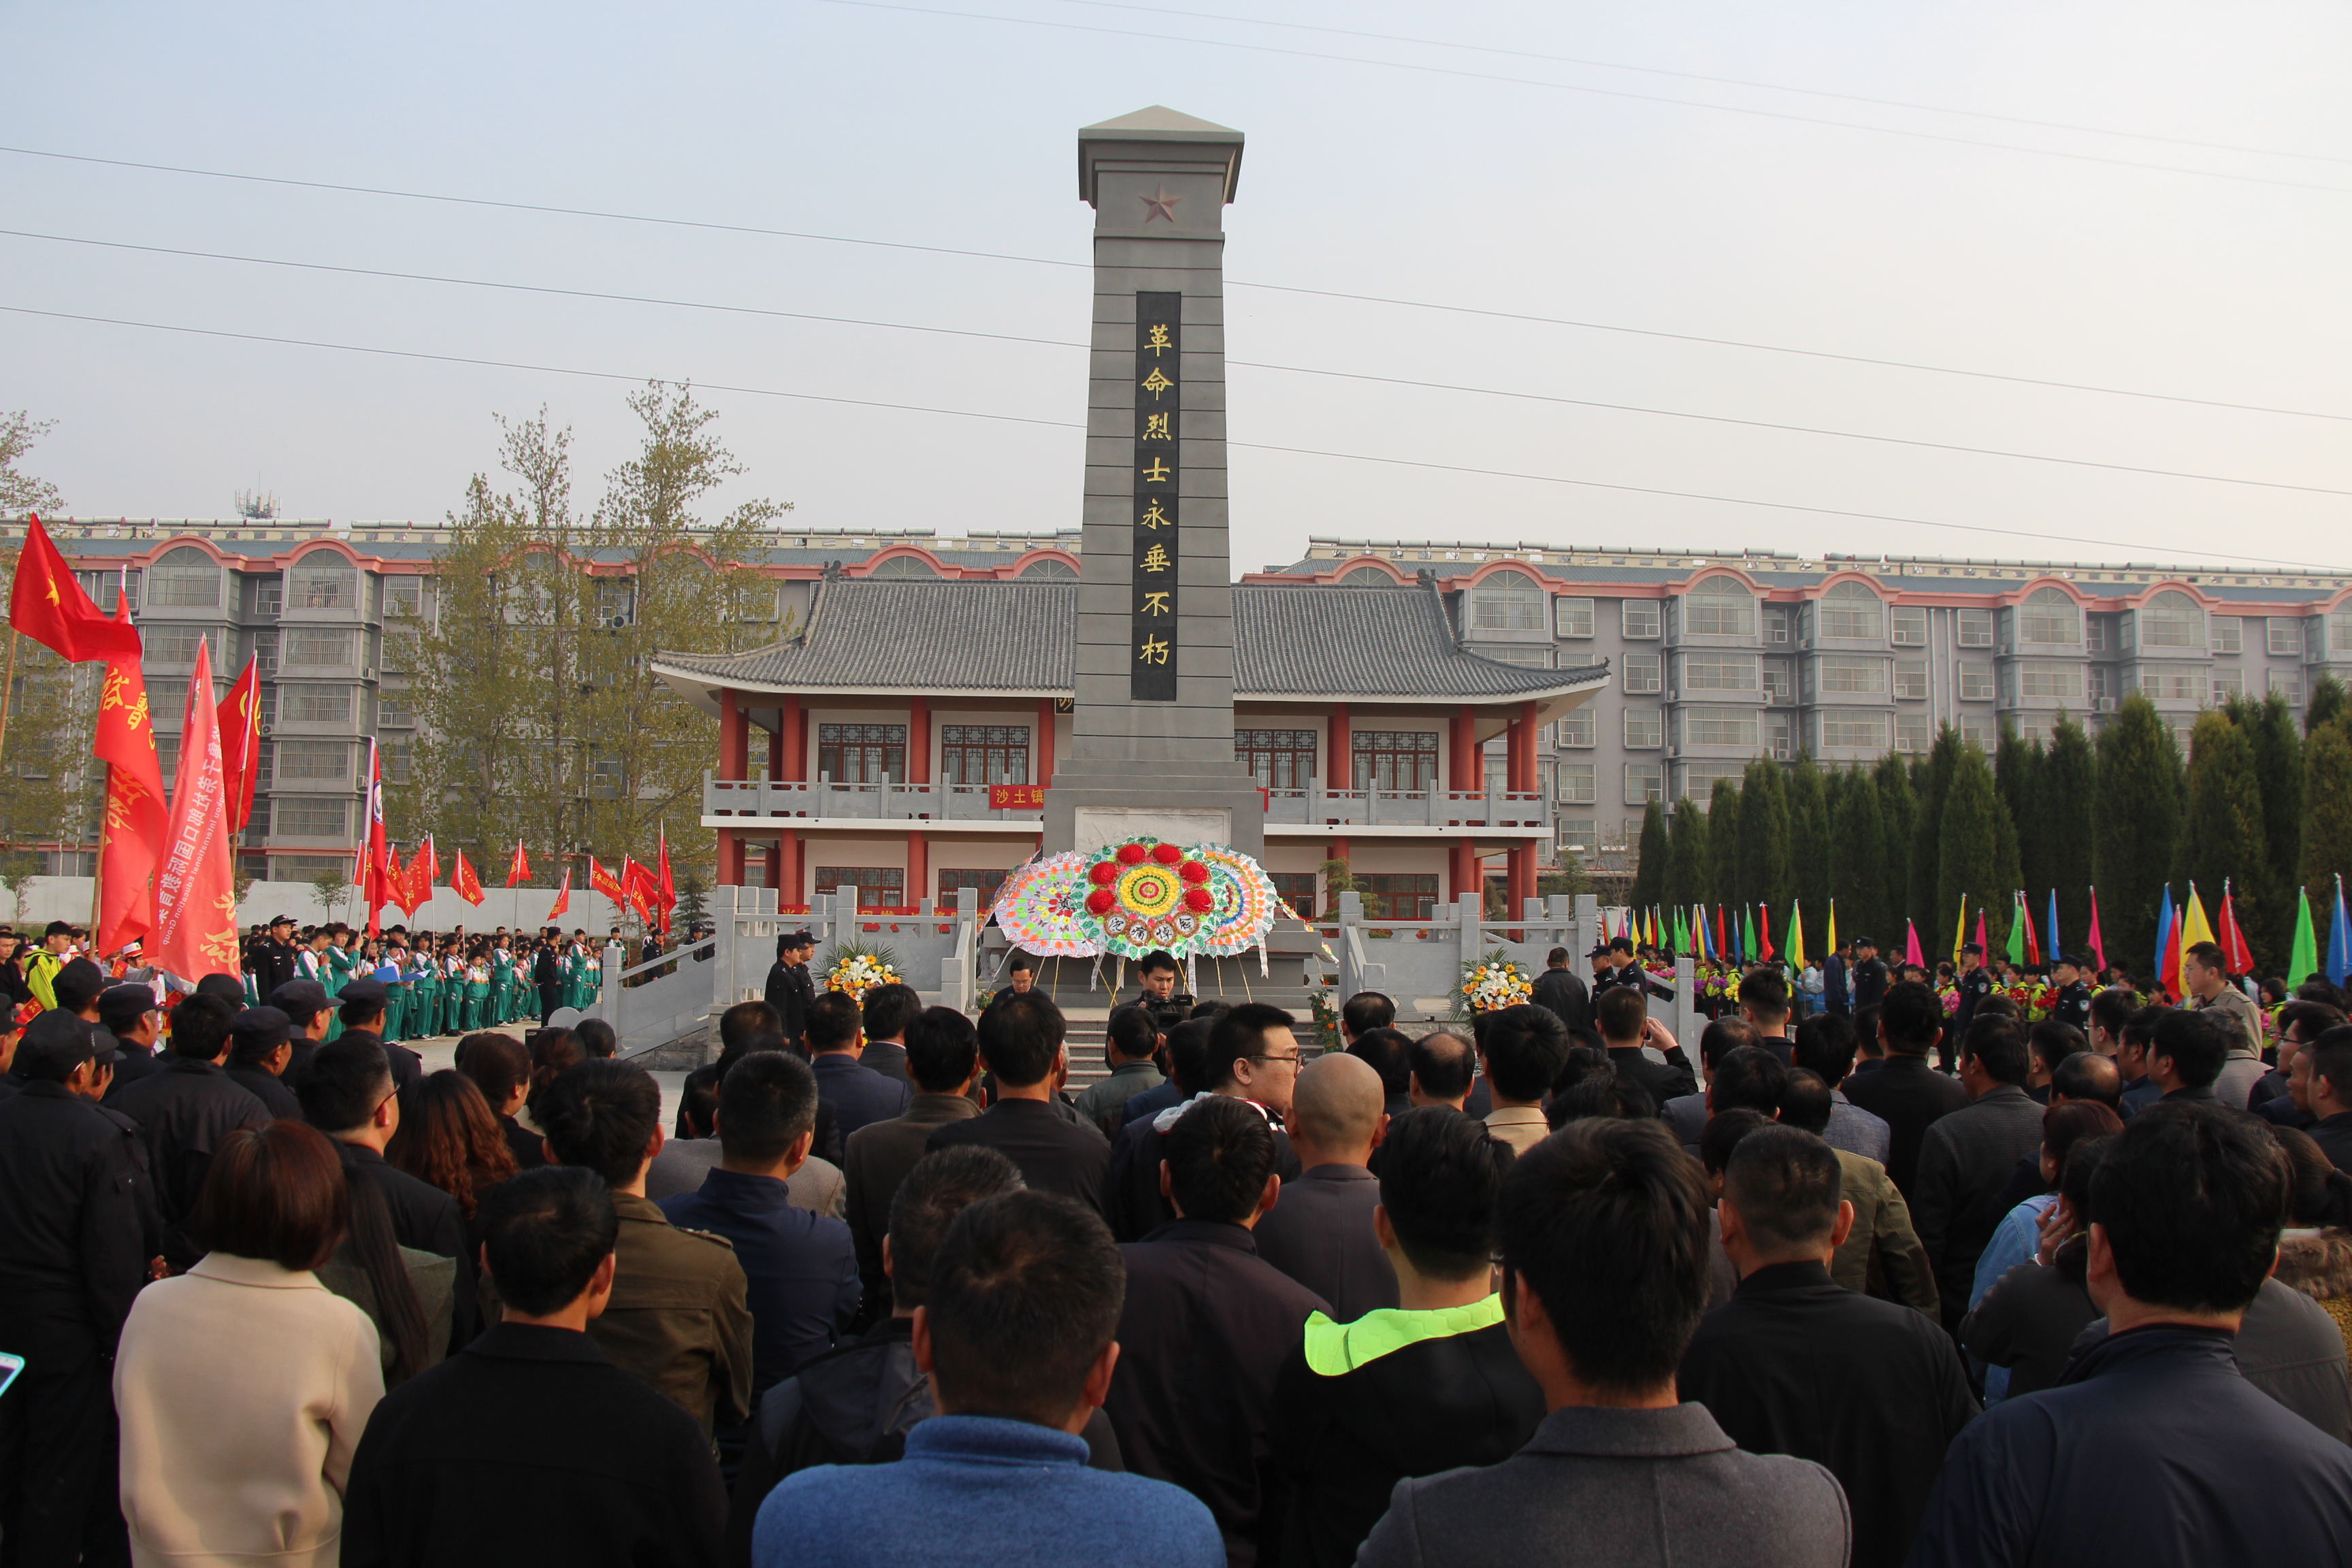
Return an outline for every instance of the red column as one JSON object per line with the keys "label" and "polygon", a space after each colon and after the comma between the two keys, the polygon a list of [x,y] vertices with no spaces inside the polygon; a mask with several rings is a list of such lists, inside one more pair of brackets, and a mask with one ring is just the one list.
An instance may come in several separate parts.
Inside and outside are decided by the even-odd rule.
{"label": "red column", "polygon": [[1055,739],[1056,717],[1055,703],[1050,698],[1038,700],[1035,744],[1036,763],[1034,773],[1034,782],[1042,786],[1051,786],[1055,766]]}
{"label": "red column", "polygon": [[722,689],[719,693],[720,751],[719,774],[721,780],[740,782],[748,776],[748,763],[746,718],[739,693],[731,689]]}
{"label": "red column", "polygon": [[908,731],[908,734],[907,781],[911,784],[927,784],[930,782],[930,713],[927,698],[919,696],[910,699]]}
{"label": "red column", "polygon": [[908,907],[918,906],[922,899],[930,895],[929,875],[928,862],[928,835],[921,832],[910,832],[908,836],[905,898]]}
{"label": "red column", "polygon": [[1475,710],[1465,705],[1453,715],[1450,725],[1450,751],[1448,788],[1459,792],[1474,791],[1482,787],[1476,748]]}
{"label": "red column", "polygon": [[768,735],[767,754],[767,771],[770,783],[779,782],[783,779],[787,745],[787,734],[789,724],[789,710],[780,710],[775,727]]}
{"label": "red column", "polygon": [[717,834],[718,881],[721,886],[742,886],[744,865],[743,842],[735,829],[722,828]]}
{"label": "red column", "polygon": [[1521,779],[1515,788],[1521,793],[1534,793],[1541,787],[1538,761],[1539,705],[1530,700],[1524,705],[1519,726],[1523,737]]}
{"label": "red column", "polygon": [[798,694],[785,696],[780,720],[782,752],[782,778],[796,782],[805,781],[807,774],[807,717]]}
{"label": "red column", "polygon": [[1507,908],[1505,918],[1515,922],[1520,920],[1526,900],[1533,896],[1535,888],[1534,867],[1534,848],[1532,843],[1521,842],[1509,850],[1507,862]]}
{"label": "red column", "polygon": [[1449,872],[1449,900],[1454,900],[1474,893],[1483,897],[1483,877],[1474,842],[1466,837],[1454,841],[1451,847]]}
{"label": "red column", "polygon": [[1349,704],[1339,703],[1335,706],[1328,726],[1325,789],[1330,792],[1345,792],[1353,789],[1351,710]]}
{"label": "red column", "polygon": [[772,889],[781,888],[782,881],[782,867],[783,854],[781,841],[773,842],[762,851],[763,868],[766,885]]}
{"label": "red column", "polygon": [[778,871],[777,882],[779,909],[804,903],[803,862],[803,841],[797,832],[788,831],[780,837],[778,850]]}

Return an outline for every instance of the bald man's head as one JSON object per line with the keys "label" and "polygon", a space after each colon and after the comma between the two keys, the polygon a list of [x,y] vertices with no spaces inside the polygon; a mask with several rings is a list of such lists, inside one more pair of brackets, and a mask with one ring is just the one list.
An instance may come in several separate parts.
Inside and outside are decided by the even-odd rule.
{"label": "bald man's head", "polygon": [[1361,1164],[1376,1138],[1385,1104],[1384,1088],[1379,1073],[1366,1062],[1352,1056],[1333,1051],[1304,1066],[1297,1078],[1290,1120],[1293,1139],[1336,1161]]}

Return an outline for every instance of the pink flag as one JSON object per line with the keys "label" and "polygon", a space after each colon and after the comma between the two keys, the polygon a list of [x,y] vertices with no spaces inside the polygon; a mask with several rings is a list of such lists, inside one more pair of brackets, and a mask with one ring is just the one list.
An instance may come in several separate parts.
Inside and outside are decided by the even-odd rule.
{"label": "pink flag", "polygon": [[1916,928],[1916,923],[1906,919],[1906,941],[1905,961],[1906,966],[1916,966],[1925,969],[1924,957]]}
{"label": "pink flag", "polygon": [[149,960],[171,973],[192,981],[214,973],[237,973],[239,965],[236,900],[226,818],[226,787],[208,644],[200,642],[187,697],[177,778],[168,819],[163,858],[155,883],[156,917]]}

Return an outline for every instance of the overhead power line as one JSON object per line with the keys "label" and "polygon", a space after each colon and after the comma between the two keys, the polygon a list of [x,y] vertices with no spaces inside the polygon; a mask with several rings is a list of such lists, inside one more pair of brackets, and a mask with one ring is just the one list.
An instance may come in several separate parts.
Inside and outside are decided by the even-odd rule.
{"label": "overhead power line", "polygon": [[[2011,529],[1743,497],[1688,491],[1458,464],[1265,443],[1228,440],[1233,448],[1603,490],[1864,521],[2056,542],[2078,543],[2106,551],[2130,551],[2146,545],[2038,530]],[[0,303],[0,312],[193,336],[641,384],[677,378],[595,370],[137,321]],[[682,382],[711,391],[1077,431],[1086,427],[1076,422],[709,382]],[[2351,569],[2183,547],[2169,553],[2298,571]]]}
{"label": "overhead power line", "polygon": [[1933,104],[1525,49],[1275,19],[1133,4],[1130,0],[1062,0],[1069,5],[1326,35],[1497,56],[1822,99],[2014,125],[2257,156],[2352,165],[2352,157],[2251,146]]}
{"label": "overhead power line", "polygon": [[1379,69],[1405,71],[1852,131],[1916,141],[1965,146],[2123,168],[2338,195],[2352,195],[2352,187],[2143,161],[2104,154],[1988,141],[1948,133],[1847,121],[1753,107],[1718,103],[1416,62],[1381,59],[1294,47],[911,5],[899,0],[814,0],[822,4],[1046,29],[1094,34],[1347,64]]}
{"label": "overhead power line", "polygon": [[[1228,358],[1227,366],[1316,376],[1419,390],[1486,396],[1953,453],[2163,478],[2352,497],[2352,490],[2235,476],[2218,475],[1794,424],[1486,386]],[[593,300],[856,326],[1079,350],[1089,346],[1082,342],[930,326],[748,306],[231,254],[0,228],[0,236],[178,258]]]}
{"label": "overhead power line", "polygon": [[[2084,393],[2293,417],[2352,422],[2350,415],[2130,389],[1694,333],[1448,303],[1228,278],[1227,289],[1246,289],[1632,336]],[[1087,262],[703,220],[677,218],[206,169],[0,145],[0,153],[227,181],[467,206],[922,253],[1084,270]]]}

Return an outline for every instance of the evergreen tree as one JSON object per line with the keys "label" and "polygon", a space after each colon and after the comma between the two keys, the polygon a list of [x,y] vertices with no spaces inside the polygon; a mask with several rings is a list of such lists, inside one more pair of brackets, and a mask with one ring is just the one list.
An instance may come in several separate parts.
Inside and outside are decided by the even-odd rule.
{"label": "evergreen tree", "polygon": [[[2186,812],[2176,851],[2175,880],[2195,885],[2209,911],[2219,904],[2226,882],[2233,882],[2239,917],[2251,935],[2258,931],[2272,905],[2266,884],[2268,847],[2252,746],[2246,733],[2223,711],[2209,710],[2200,716],[2194,731],[2187,776]],[[2258,962],[2284,963],[2285,952],[2258,954]]]}
{"label": "evergreen tree", "polygon": [[1678,908],[1709,901],[1707,835],[1709,825],[1707,816],[1694,803],[1685,799],[1673,813],[1669,835],[1670,849],[1666,884],[1666,900]]}
{"label": "evergreen tree", "polygon": [[1904,913],[1916,921],[1923,933],[1935,931],[1956,917],[1954,910],[1944,907],[1941,891],[1941,818],[1945,795],[1963,746],[1958,731],[1948,725],[1942,726],[1928,756],[1915,769],[1913,783],[1916,801],[1911,823],[1909,886]]}
{"label": "evergreen tree", "polygon": [[1724,905],[1738,903],[1739,897],[1738,860],[1741,831],[1740,784],[1730,778],[1717,778],[1711,786],[1706,837],[1707,860],[1706,898],[1710,903]]}
{"label": "evergreen tree", "polygon": [[1743,904],[1767,904],[1778,909],[1786,905],[1791,879],[1791,816],[1785,770],[1768,757],[1749,761],[1743,778],[1740,799],[1740,824],[1737,878]]}
{"label": "evergreen tree", "polygon": [[1874,772],[1882,836],[1877,860],[1885,889],[1875,912],[1885,930],[1871,930],[1885,948],[1899,955],[1910,885],[1908,868],[1917,802],[1912,782],[1913,768],[1893,753],[1882,758]]}
{"label": "evergreen tree", "polygon": [[2336,876],[2352,876],[2352,731],[2341,718],[2309,732],[2305,748],[2305,807],[2300,881],[2324,910],[2331,910]]}
{"label": "evergreen tree", "polygon": [[2305,714],[2304,726],[2306,736],[2314,734],[2322,727],[2343,717],[2352,702],[2347,702],[2347,688],[2331,673],[2323,671],[2314,679]]}
{"label": "evergreen tree", "polygon": [[[2267,905],[2259,925],[2250,923],[2250,938],[2269,968],[2284,968],[2292,945],[2295,917],[2289,893],[2297,884],[2301,868],[2305,786],[2303,738],[2283,695],[2274,693],[2259,705],[2250,704],[2232,716],[2250,743],[2267,843],[2266,879],[2259,887]],[[2241,874],[2242,887],[2253,880],[2250,874]]]}
{"label": "evergreen tree", "polygon": [[1981,749],[1972,744],[1960,748],[1944,789],[1937,841],[1937,923],[1932,939],[1923,937],[1924,946],[1941,946],[1942,935],[1958,919],[1963,894],[1971,915],[1968,929],[1973,933],[1975,910],[1984,910],[1989,931],[1996,945],[2005,931],[2011,889],[2002,886],[1999,861],[2002,825],[2005,819],[1991,768]]}
{"label": "evergreen tree", "polygon": [[1646,803],[1638,843],[1636,868],[1629,900],[1636,910],[1662,906],[1669,858],[1667,825],[1660,803],[1654,799]]}
{"label": "evergreen tree", "polygon": [[1843,935],[1871,934],[1886,942],[1885,900],[1889,889],[1884,864],[1885,828],[1881,810],[1879,781],[1874,775],[1857,773],[1849,776],[1846,786],[1838,791],[1829,844],[1830,886]]}
{"label": "evergreen tree", "polygon": [[2041,861],[2028,855],[2024,863],[2027,890],[2037,916],[2044,910],[2050,889],[2057,890],[2062,942],[2067,950],[2087,952],[2089,889],[2093,878],[2093,806],[2095,767],[2090,742],[2081,724],[2063,717],[2053,731],[2041,767],[2038,784]]}
{"label": "evergreen tree", "polygon": [[1822,771],[1808,753],[1800,756],[1786,778],[1791,836],[1788,895],[1799,900],[1811,914],[1817,937],[1822,930],[1830,894],[1830,861],[1829,842],[1831,819],[1827,783]]}
{"label": "evergreen tree", "polygon": [[2095,868],[2105,947],[2111,954],[2144,954],[2154,951],[2158,906],[2179,834],[2182,805],[2182,767],[2173,733],[2144,694],[2135,692],[2124,700],[2115,719],[2098,736],[2093,816]]}

